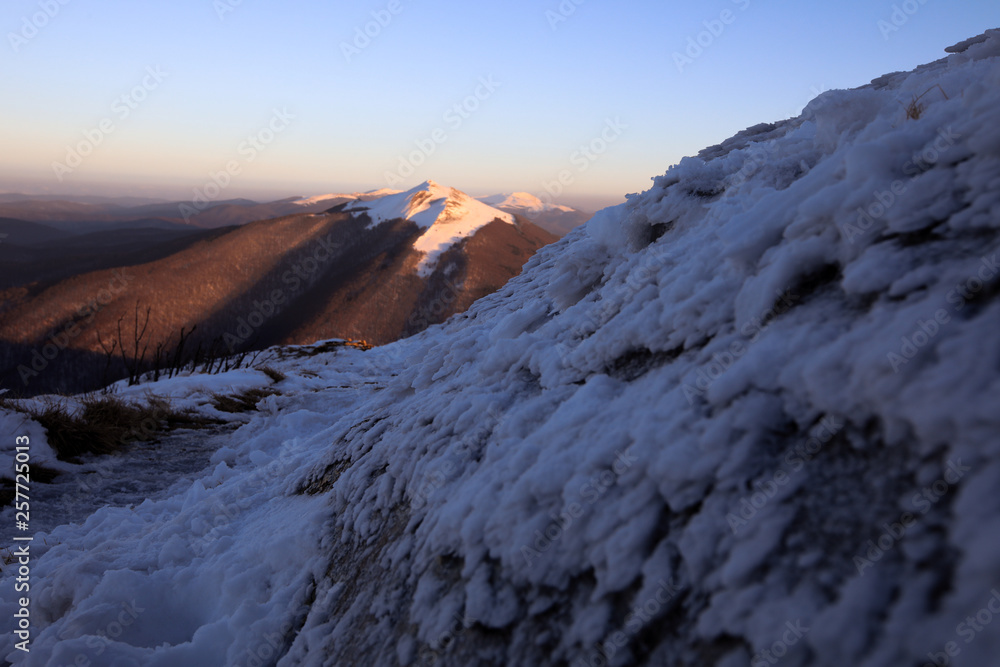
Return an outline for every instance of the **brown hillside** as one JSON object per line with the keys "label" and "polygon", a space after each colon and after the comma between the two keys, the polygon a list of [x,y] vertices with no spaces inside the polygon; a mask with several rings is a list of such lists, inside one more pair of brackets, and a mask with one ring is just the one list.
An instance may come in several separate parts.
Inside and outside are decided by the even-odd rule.
{"label": "brown hillside", "polygon": [[[401,220],[367,228],[368,219],[335,211],[326,214],[289,216],[217,232],[159,260],[128,267],[95,271],[63,279],[33,294],[30,290],[7,291],[12,298],[0,316],[0,384],[26,394],[48,389],[79,389],[75,382],[80,374],[88,376],[87,389],[100,380],[85,370],[104,358],[102,348],[118,338],[119,322],[130,351],[137,307],[141,325],[149,308],[147,337],[140,349],[148,345],[147,359],[158,346],[172,350],[180,331],[198,327],[187,348],[215,346],[226,353],[284,343],[308,343],[327,338],[363,339],[377,345],[408,336],[465,309],[476,299],[492,292],[519,273],[523,264],[538,248],[556,238],[522,218],[515,226],[495,220],[442,255],[433,275],[425,281],[414,272],[421,255],[411,248],[420,230],[414,223]],[[39,372],[24,383],[17,368],[32,367]]]}

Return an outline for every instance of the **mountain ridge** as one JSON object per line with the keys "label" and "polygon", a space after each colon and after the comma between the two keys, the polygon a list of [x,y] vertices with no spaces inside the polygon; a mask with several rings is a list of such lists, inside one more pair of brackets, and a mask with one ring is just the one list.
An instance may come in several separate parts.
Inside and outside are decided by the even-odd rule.
{"label": "mountain ridge", "polygon": [[514,224],[514,216],[477,201],[459,190],[441,185],[429,180],[407,191],[390,194],[365,202],[355,201],[347,203],[341,210],[357,215],[364,214],[374,226],[387,221],[403,219],[413,222],[424,230],[414,244],[414,248],[424,256],[417,268],[419,276],[426,278],[433,272],[438,257],[455,243],[475,233],[479,229],[493,220]]}
{"label": "mountain ridge", "polygon": [[561,237],[588,221],[593,214],[578,210],[568,206],[545,202],[530,193],[522,192],[499,194],[479,199],[484,202],[509,213],[521,215],[530,219],[548,231]]}
{"label": "mountain ridge", "polygon": [[557,211],[566,212],[570,212],[575,211],[571,207],[548,203],[543,202],[542,200],[535,196],[525,192],[515,192],[511,193],[505,193],[478,198],[483,202],[498,208],[513,208],[522,209],[529,212]]}
{"label": "mountain ridge", "polygon": [[[52,281],[7,289],[0,331],[0,385],[16,391],[66,391],[71,374],[57,375],[35,353],[70,330],[75,332],[59,353],[60,361],[87,378],[86,365],[118,339],[119,322],[131,323],[147,307],[151,309],[147,335],[149,349],[174,349],[183,330],[189,332],[189,352],[197,346],[227,354],[277,344],[303,344],[326,338],[355,338],[382,345],[439,322],[502,286],[538,248],[557,239],[526,220],[492,209],[451,188],[433,185],[433,191],[419,187],[404,196],[388,195],[365,202],[348,202],[323,213],[305,213],[168,238],[156,235],[154,252],[127,246],[130,237],[119,232],[102,242],[106,232],[93,235],[93,243],[112,246],[114,254],[101,260],[97,270],[66,276],[56,273],[43,274]],[[124,266],[111,261],[116,257],[137,259],[128,266],[128,288],[109,296],[104,288]],[[0,254],[9,252],[22,258],[12,275],[23,275],[25,249],[0,244]],[[87,235],[66,238],[67,251],[83,251]],[[464,248],[479,248],[484,242],[492,251],[466,255]],[[99,293],[107,298],[98,308],[86,308]],[[110,365],[121,374],[127,358]],[[491,227],[494,222],[511,228],[510,234]],[[91,378],[85,389],[97,388],[98,378]],[[86,310],[85,327],[76,324]]]}
{"label": "mountain ridge", "polygon": [[[71,234],[144,226],[182,230],[219,228],[302,213],[321,213],[340,204],[368,202],[403,192],[390,188],[381,188],[364,192],[334,193],[304,197],[296,196],[265,202],[243,199],[221,199],[201,202],[148,200],[137,198],[72,197],[12,195],[0,196],[0,218],[16,219],[52,226]],[[501,213],[520,214],[560,237],[589,218],[590,214],[565,206],[544,203],[526,192],[477,199],[488,205],[485,200],[499,197]]]}

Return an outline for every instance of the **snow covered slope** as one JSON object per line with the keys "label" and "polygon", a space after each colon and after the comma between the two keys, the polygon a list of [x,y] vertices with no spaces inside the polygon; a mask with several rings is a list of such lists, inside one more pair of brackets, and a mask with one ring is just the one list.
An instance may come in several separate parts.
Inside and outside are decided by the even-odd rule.
{"label": "snow covered slope", "polygon": [[479,229],[495,219],[514,225],[513,216],[478,201],[456,189],[442,186],[433,181],[428,181],[408,191],[385,196],[366,202],[350,202],[344,210],[367,214],[371,219],[373,225],[388,221],[402,219],[409,220],[426,229],[414,244],[414,248],[426,254],[418,267],[418,273],[425,278],[432,273],[439,256],[457,242],[472,235]]}
{"label": "snow covered slope", "polygon": [[523,192],[516,192],[508,194],[499,194],[478,199],[482,202],[499,209],[515,208],[523,210],[527,213],[535,213],[551,211],[571,212],[575,210],[569,207],[555,204],[548,204],[531,194]]}
{"label": "snow covered slope", "polygon": [[567,206],[547,203],[529,193],[518,192],[510,194],[501,194],[483,198],[479,200],[505,212],[522,216],[550,232],[560,237],[564,236],[573,229],[589,220],[593,214],[577,210]]}
{"label": "snow covered slope", "polygon": [[[33,651],[19,654],[4,634],[4,654],[19,665],[70,664],[81,655],[97,664],[206,665],[484,664],[661,665],[993,665],[1000,650],[1000,416],[996,399],[1000,386],[1000,31],[914,72],[888,75],[858,90],[825,92],[793,120],[752,128],[673,167],[647,190],[537,253],[518,279],[445,324],[386,347],[273,362],[287,375],[200,478],[180,492],[133,507],[100,510],[83,525],[62,526],[32,542]],[[10,619],[16,609],[12,570],[4,568],[0,612]],[[932,88],[911,115],[902,107]],[[198,401],[189,378],[177,393]]]}
{"label": "snow covered slope", "polygon": [[310,207],[327,202],[333,203],[337,200],[352,200],[366,201],[394,194],[398,194],[400,191],[388,188],[384,188],[365,192],[356,192],[349,194],[332,194],[318,195],[306,198],[298,199],[291,202],[293,204],[304,207]]}
{"label": "snow covered slope", "polygon": [[327,194],[325,195],[319,195],[295,200],[290,203],[298,206],[309,207],[337,200],[345,200],[354,199],[357,197],[352,194]]}

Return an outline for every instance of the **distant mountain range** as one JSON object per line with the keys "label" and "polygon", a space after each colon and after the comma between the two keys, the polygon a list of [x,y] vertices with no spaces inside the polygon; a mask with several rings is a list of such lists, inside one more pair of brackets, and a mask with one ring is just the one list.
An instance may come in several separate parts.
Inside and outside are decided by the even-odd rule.
{"label": "distant mountain range", "polygon": [[[391,189],[380,189],[364,192],[327,194],[308,197],[292,197],[265,203],[242,199],[196,202],[160,201],[136,198],[117,199],[94,197],[63,198],[52,196],[32,196],[0,193],[0,219],[40,223],[56,229],[75,234],[109,230],[142,228],[175,230],[212,229],[303,213],[319,213],[346,202],[365,202],[401,193]],[[527,192],[486,197],[479,200],[504,212],[520,215],[558,236],[564,235],[590,218],[591,214],[564,206],[545,203]],[[0,230],[15,236],[10,242],[17,243],[18,231]]]}
{"label": "distant mountain range", "polygon": [[576,227],[582,225],[591,218],[592,214],[565,206],[545,202],[531,194],[522,192],[518,192],[510,194],[501,194],[479,199],[483,202],[506,212],[520,215],[531,220],[536,224],[558,236],[563,236]]}
{"label": "distant mountain range", "polygon": [[[0,217],[42,223],[72,233],[79,233],[113,229],[144,227],[166,229],[212,228],[236,225],[298,213],[319,212],[334,205],[338,201],[323,201],[307,204],[299,203],[305,201],[300,196],[267,203],[260,203],[247,199],[237,199],[208,202],[164,202],[124,205],[116,202],[76,201],[28,198],[16,201],[5,201],[0,197]],[[349,201],[351,197],[345,196],[339,201]]]}
{"label": "distant mountain range", "polygon": [[[287,203],[303,212],[219,229],[175,228],[128,228],[73,236],[56,226],[0,220],[0,231],[11,234],[0,246],[6,290],[0,291],[0,386],[27,393],[91,388],[99,382],[91,370],[103,363],[104,351],[123,325],[122,345],[136,332],[135,316],[151,312],[143,346],[173,350],[181,331],[198,327],[189,343],[227,353],[279,344],[309,343],[328,338],[363,339],[375,345],[406,337],[468,308],[473,301],[502,287],[539,248],[558,239],[523,216],[492,207],[457,190],[429,181],[405,192],[382,192],[348,196],[332,195]],[[58,359],[39,359],[37,353],[47,347]],[[28,284],[17,279],[33,272],[37,278]],[[73,380],[86,377],[92,386],[80,387]]]}

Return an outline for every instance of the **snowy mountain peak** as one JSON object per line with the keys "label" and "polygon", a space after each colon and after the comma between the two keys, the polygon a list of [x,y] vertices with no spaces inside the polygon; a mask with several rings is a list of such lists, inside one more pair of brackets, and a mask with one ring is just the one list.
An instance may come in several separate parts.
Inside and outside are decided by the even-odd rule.
{"label": "snowy mountain peak", "polygon": [[344,194],[337,194],[331,193],[329,194],[319,195],[298,199],[291,202],[293,204],[305,207],[312,206],[326,201],[345,198],[354,198],[354,195]]}
{"label": "snowy mountain peak", "polygon": [[554,211],[571,212],[575,210],[566,206],[546,203],[532,194],[524,192],[515,192],[513,193],[498,194],[478,199],[484,203],[502,209],[522,209],[528,212],[537,212]]}
{"label": "snowy mountain peak", "polygon": [[364,192],[342,193],[332,193],[297,199],[290,203],[305,207],[311,206],[325,202],[341,199],[368,200],[380,197],[399,193],[400,191],[388,188],[384,188]]}
{"label": "snowy mountain peak", "polygon": [[367,214],[373,226],[387,221],[400,219],[412,221],[425,230],[414,243],[414,248],[425,255],[418,267],[418,274],[425,278],[432,273],[440,254],[459,241],[472,235],[483,226],[497,219],[514,225],[514,216],[483,203],[454,188],[443,186],[432,180],[428,180],[410,190],[391,194],[365,202],[353,201],[343,209],[356,215]]}
{"label": "snowy mountain peak", "polygon": [[[360,196],[375,197],[380,197],[393,194],[397,194],[401,191],[390,188],[382,188],[368,191],[360,194]],[[355,195],[359,195],[356,192]]]}

